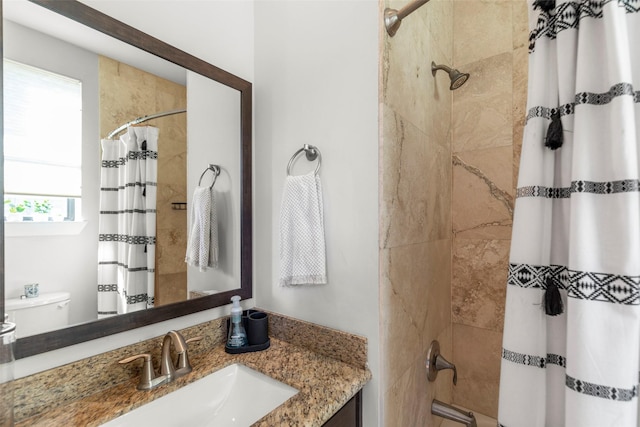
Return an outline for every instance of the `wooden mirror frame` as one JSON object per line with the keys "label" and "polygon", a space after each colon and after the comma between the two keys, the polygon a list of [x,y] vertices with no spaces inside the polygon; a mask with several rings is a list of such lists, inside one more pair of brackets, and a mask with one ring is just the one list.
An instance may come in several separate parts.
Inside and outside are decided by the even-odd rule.
{"label": "wooden mirror frame", "polygon": [[[252,298],[252,84],[236,76],[121,22],[76,0],[28,0],[34,3],[105,34],[239,91],[241,100],[241,146],[240,259],[241,273],[240,288],[203,297],[108,318],[70,326],[59,330],[18,339],[15,348],[15,359],[27,357],[171,319],[228,304],[232,295],[240,295],[242,299]],[[4,222],[0,222],[0,316],[4,320],[4,275],[5,271]],[[3,147],[3,120],[2,103],[0,106],[0,151]],[[4,180],[4,163],[0,161],[0,191],[3,196]],[[2,66],[0,62],[0,77],[2,76]],[[2,82],[0,78],[0,96]],[[0,30],[3,23],[0,19]]]}

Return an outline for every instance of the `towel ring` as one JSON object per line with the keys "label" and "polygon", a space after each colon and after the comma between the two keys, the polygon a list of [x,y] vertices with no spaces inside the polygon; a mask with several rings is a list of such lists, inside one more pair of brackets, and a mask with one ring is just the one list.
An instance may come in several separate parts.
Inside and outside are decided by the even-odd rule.
{"label": "towel ring", "polygon": [[217,178],[220,174],[220,168],[218,165],[210,164],[209,165],[204,171],[201,175],[198,184],[199,187],[201,184],[201,182],[205,174],[210,170],[212,171],[214,175],[212,185],[208,188],[212,189],[217,179]]}
{"label": "towel ring", "polygon": [[296,151],[289,161],[287,167],[287,175],[291,177],[291,168],[295,159],[304,151],[308,161],[313,161],[317,159],[318,161],[314,174],[318,175],[321,165],[321,154],[318,148],[314,146],[308,144],[304,144],[303,148]]}

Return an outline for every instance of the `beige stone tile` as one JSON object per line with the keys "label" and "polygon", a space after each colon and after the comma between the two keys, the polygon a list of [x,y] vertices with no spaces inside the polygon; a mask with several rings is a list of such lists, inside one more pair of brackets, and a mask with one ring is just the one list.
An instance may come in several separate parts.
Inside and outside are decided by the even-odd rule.
{"label": "beige stone tile", "polygon": [[513,126],[513,150],[514,154],[513,163],[513,181],[514,189],[517,185],[517,180],[524,128],[525,124],[528,81],[528,48],[525,46],[515,50],[513,56],[513,109],[514,113]]}
{"label": "beige stone tile", "polygon": [[427,350],[431,341],[438,338],[451,324],[451,294],[450,279],[451,275],[450,240],[404,246],[382,251],[381,258],[381,266],[383,274],[381,298],[385,303],[381,306],[383,353],[383,375],[389,385],[406,371],[416,359],[426,357]]}
{"label": "beige stone tile", "polygon": [[427,60],[429,48],[430,36],[420,19],[408,19],[404,20],[401,28],[394,37],[386,37],[384,43],[383,92],[383,102],[391,107],[402,116],[424,132],[427,128],[425,111],[427,111],[427,89],[432,80],[430,68]]}
{"label": "beige stone tile", "polygon": [[427,162],[426,167],[423,173],[426,175],[426,189],[427,193],[426,206],[427,237],[429,241],[446,239],[450,239],[452,227],[451,202],[452,200],[452,171],[451,154],[449,149],[441,147],[428,141],[427,146]]}
{"label": "beige stone tile", "polygon": [[526,0],[512,0],[512,13],[513,45],[513,50],[524,47],[528,49],[528,39],[529,35],[528,20],[528,6]]}
{"label": "beige stone tile", "polygon": [[[433,36],[425,22],[438,21],[438,25],[446,26],[450,19],[446,17],[451,6],[441,0],[433,4],[433,10],[429,10],[430,4],[425,5],[403,21],[401,28],[394,37],[385,36],[383,43],[382,80],[382,101],[423,132],[437,137],[443,134],[442,127],[448,134],[450,121],[451,101],[448,79],[441,73],[434,79],[431,70],[431,62],[450,64],[451,36]],[[442,145],[449,145],[449,139],[438,138]],[[392,5],[404,6],[407,2],[392,2]],[[449,42],[442,41],[448,38]]]}
{"label": "beige stone tile", "polygon": [[452,124],[453,136],[452,148],[455,153],[470,150],[511,145],[512,141],[512,51],[467,65],[460,70],[468,73],[472,76],[465,85],[453,92]]}
{"label": "beige stone tile", "polygon": [[[520,142],[514,142],[513,149],[513,187],[514,195],[517,188],[520,161],[522,149],[522,139],[524,131],[522,127],[514,127],[514,139],[517,137]],[[514,202],[515,205],[515,199]]]}
{"label": "beige stone tile", "polygon": [[451,285],[452,269],[451,253],[452,251],[451,240],[442,240],[427,243],[425,259],[416,261],[427,264],[425,301],[413,301],[415,311],[425,313],[422,328],[423,351],[425,354],[432,340],[436,339],[451,325],[452,289]]}
{"label": "beige stone tile", "polygon": [[458,370],[458,384],[453,390],[453,399],[454,403],[492,417],[497,417],[498,398],[502,337],[501,333],[475,327],[453,324],[453,340],[455,363]]}
{"label": "beige stone tile", "polygon": [[[427,110],[425,111],[426,119],[425,121],[427,128],[425,132],[428,137],[429,143],[438,145],[450,151],[452,134],[452,109],[453,91],[449,90],[450,80],[447,74],[442,71],[438,71],[436,76],[429,75],[428,78],[429,83],[427,87],[426,99],[428,100]],[[441,62],[436,59],[437,64]]]}
{"label": "beige stone tile", "polygon": [[452,270],[452,321],[459,324],[470,325],[500,332],[503,328],[510,242],[505,240],[473,240],[456,238],[453,243]]}
{"label": "beige stone tile", "polygon": [[512,8],[511,1],[497,0],[459,0],[454,2],[453,16],[454,38],[453,55],[455,66],[461,66],[507,52],[512,51]]}
{"label": "beige stone tile", "polygon": [[158,275],[155,294],[155,305],[157,306],[164,305],[176,302],[185,301],[187,298],[187,271],[180,273],[166,274]]}
{"label": "beige stone tile", "polygon": [[[435,398],[446,403],[451,403],[453,400],[453,370],[443,370],[438,373],[436,380],[431,383],[435,386]],[[453,328],[450,323],[449,326],[440,333],[437,337],[440,347],[440,351],[443,357],[452,362],[454,358],[453,347]],[[428,348],[425,351],[425,363]]]}
{"label": "beige stone tile", "polygon": [[405,372],[421,352],[422,346],[422,329],[426,312],[426,308],[420,312],[415,309],[421,303],[426,305],[428,274],[425,262],[419,262],[426,254],[426,244],[416,244],[383,251],[383,276],[381,294],[381,298],[384,303],[381,308],[383,347],[383,365],[382,370],[388,383]]}
{"label": "beige stone tile", "polygon": [[453,157],[453,179],[452,214],[453,234],[459,238],[510,239],[513,207],[513,198],[512,171],[513,154],[511,146],[459,153]]}
{"label": "beige stone tile", "polygon": [[[182,272],[186,272],[185,254],[187,241],[187,232],[186,227],[182,228],[157,228],[156,262],[156,269],[159,274],[169,274]],[[184,211],[175,211],[179,213]]]}
{"label": "beige stone tile", "polygon": [[383,138],[382,161],[381,236],[382,247],[391,247],[413,243],[426,241],[428,232],[427,179],[425,172],[427,163],[426,145],[426,136],[414,126],[385,106],[383,116]]}
{"label": "beige stone tile", "polygon": [[408,122],[385,106],[383,130],[383,156],[381,164],[382,171],[381,242],[384,247],[392,247],[407,244],[448,238],[451,230],[451,184],[452,176],[449,146],[444,147],[422,133]]}
{"label": "beige stone tile", "polygon": [[436,384],[427,381],[423,360],[416,358],[408,369],[399,376],[395,380],[388,388],[383,391],[383,403],[384,407],[382,425],[387,426],[419,427],[430,426],[435,426],[437,421],[430,413],[430,403],[435,396]]}
{"label": "beige stone tile", "polygon": [[453,28],[453,2],[450,0],[432,0],[422,8],[426,9],[420,16],[423,18],[424,24],[430,33],[433,41],[431,48],[437,48],[442,55],[440,59],[450,65],[453,63],[453,45],[454,41]]}

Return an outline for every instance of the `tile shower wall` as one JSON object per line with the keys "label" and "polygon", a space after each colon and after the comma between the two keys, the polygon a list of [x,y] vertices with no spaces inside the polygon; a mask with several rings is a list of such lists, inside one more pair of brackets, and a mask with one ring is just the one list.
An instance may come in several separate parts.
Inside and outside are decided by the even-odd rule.
{"label": "tile shower wall", "polygon": [[[156,272],[156,305],[162,305],[187,299],[187,275],[184,260],[184,250],[187,238],[187,210],[172,210],[171,202],[186,202],[186,153],[187,149],[186,114],[178,114],[145,122],[145,125],[156,126],[160,128],[158,144],[159,148],[158,171]],[[135,118],[154,113],[186,107],[186,87],[108,58],[101,56],[99,60],[100,78],[100,110],[108,113],[100,114],[100,135],[107,135],[110,131]]]}
{"label": "tile shower wall", "polygon": [[[380,249],[381,395],[381,426],[436,426],[442,421],[431,416],[429,402],[434,398],[451,401],[452,375],[445,371],[434,384],[427,382],[424,365],[428,347],[432,339],[439,339],[443,354],[452,355],[451,302],[451,120],[452,96],[446,74],[439,74],[434,80],[430,68],[430,62],[451,64],[452,60],[452,25],[453,3],[449,0],[434,0],[404,21],[401,30],[391,38],[381,28],[381,64],[380,119],[381,126],[380,181]],[[399,9],[407,3],[403,1],[381,2],[381,6]]]}
{"label": "tile shower wall", "polygon": [[493,417],[497,416],[499,378],[505,294],[515,189],[525,111],[527,71],[527,12],[525,0],[454,0],[453,5],[453,62],[455,67],[472,75],[467,84],[453,93],[452,140],[453,191],[452,196],[452,294],[453,356],[459,371],[458,385],[453,390],[453,402]]}

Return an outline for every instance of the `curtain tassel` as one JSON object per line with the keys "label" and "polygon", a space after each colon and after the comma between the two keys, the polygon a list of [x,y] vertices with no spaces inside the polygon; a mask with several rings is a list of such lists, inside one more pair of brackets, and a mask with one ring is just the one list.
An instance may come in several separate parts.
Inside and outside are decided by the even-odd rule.
{"label": "curtain tassel", "polygon": [[555,0],[535,0],[533,4],[533,8],[536,9],[540,9],[545,12],[548,12],[554,8],[555,8]]}
{"label": "curtain tassel", "polygon": [[563,130],[559,109],[556,109],[551,116],[551,122],[548,128],[547,133],[545,140],[545,146],[553,150],[560,148],[563,144]]}
{"label": "curtain tassel", "polygon": [[551,316],[555,316],[563,313],[563,303],[558,286],[556,285],[554,280],[549,277],[546,280],[546,289],[544,297],[545,313]]}

